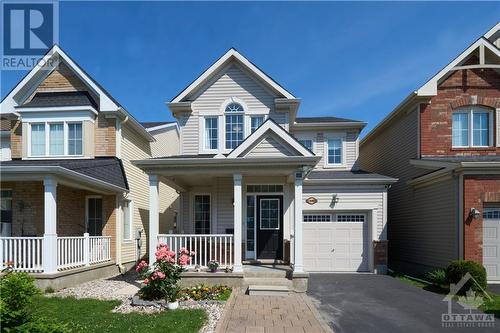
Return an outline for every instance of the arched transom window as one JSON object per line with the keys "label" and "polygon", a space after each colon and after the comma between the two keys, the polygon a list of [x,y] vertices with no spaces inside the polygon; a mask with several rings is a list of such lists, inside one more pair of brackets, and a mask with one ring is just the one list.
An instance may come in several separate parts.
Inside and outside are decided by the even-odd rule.
{"label": "arched transom window", "polygon": [[237,147],[243,140],[244,134],[244,109],[241,104],[233,102],[226,106],[225,111],[225,149],[233,149]]}

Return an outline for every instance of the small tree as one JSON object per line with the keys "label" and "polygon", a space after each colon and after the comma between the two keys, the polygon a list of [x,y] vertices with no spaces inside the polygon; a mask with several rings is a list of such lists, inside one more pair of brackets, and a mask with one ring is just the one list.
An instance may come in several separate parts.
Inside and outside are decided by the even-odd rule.
{"label": "small tree", "polygon": [[34,283],[34,279],[24,272],[17,272],[7,271],[0,281],[0,319],[2,330],[19,326],[30,321],[32,317],[31,308],[34,296],[40,293]]}
{"label": "small tree", "polygon": [[155,256],[156,260],[150,267],[147,262],[142,261],[137,265],[136,270],[143,279],[144,286],[140,289],[139,293],[143,299],[165,299],[169,302],[173,302],[177,300],[177,296],[179,292],[179,288],[177,284],[181,277],[181,273],[185,270],[185,266],[189,263],[191,258],[195,252],[189,252],[186,248],[181,248],[177,255],[177,262],[175,252],[170,250],[167,244],[159,244],[156,248]]}

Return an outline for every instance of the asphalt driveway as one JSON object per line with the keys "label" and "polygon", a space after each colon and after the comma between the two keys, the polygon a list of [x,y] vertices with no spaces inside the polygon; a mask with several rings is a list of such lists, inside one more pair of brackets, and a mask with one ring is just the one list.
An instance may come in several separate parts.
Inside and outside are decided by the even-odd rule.
{"label": "asphalt driveway", "polygon": [[[362,332],[402,332],[406,333],[417,332],[499,332],[500,320],[495,319],[495,328],[484,328],[458,327],[450,328],[442,327],[441,315],[448,312],[447,302],[443,302],[443,295],[436,294],[405,283],[389,276],[366,274],[310,274],[308,295],[312,298],[324,318],[336,333],[345,332],[349,333]],[[463,307],[455,303],[453,307],[453,312],[464,313]]]}

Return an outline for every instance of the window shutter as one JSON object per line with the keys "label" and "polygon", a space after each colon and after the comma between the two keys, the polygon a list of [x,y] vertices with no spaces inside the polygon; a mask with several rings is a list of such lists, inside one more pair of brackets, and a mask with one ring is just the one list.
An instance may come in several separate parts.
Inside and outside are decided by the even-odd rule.
{"label": "window shutter", "polygon": [[500,109],[496,109],[496,122],[495,120],[496,128],[496,146],[499,147],[500,147]]}

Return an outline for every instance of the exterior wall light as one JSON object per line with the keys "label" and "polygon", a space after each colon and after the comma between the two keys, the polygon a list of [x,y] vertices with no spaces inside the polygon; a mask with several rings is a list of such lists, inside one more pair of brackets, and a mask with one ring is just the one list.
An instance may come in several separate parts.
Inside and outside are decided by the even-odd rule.
{"label": "exterior wall light", "polygon": [[475,219],[479,219],[481,216],[481,214],[479,210],[475,208],[471,208],[470,211],[469,215],[473,218]]}

